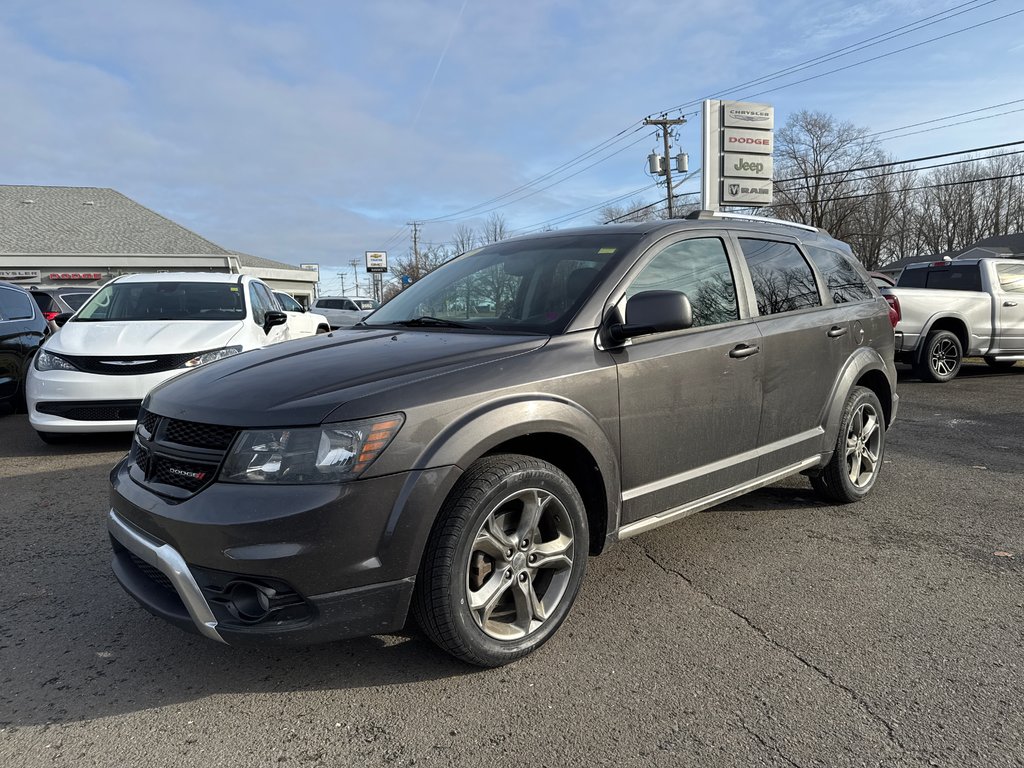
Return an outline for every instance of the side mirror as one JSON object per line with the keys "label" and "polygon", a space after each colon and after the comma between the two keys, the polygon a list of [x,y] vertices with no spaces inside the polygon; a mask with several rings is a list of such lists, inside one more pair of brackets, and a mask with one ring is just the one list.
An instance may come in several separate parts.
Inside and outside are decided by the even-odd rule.
{"label": "side mirror", "polygon": [[287,316],[284,312],[275,310],[266,311],[263,327],[263,330],[268,334],[271,328],[285,324],[287,321]]}
{"label": "side mirror", "polygon": [[53,318],[53,322],[59,327],[63,327],[71,318],[74,314],[71,312],[65,312],[57,315]]}
{"label": "side mirror", "polygon": [[654,333],[686,329],[692,326],[692,309],[688,297],[683,292],[664,290],[653,290],[639,293],[630,298],[626,305],[626,323],[615,323],[608,327],[609,335],[614,342],[621,342],[636,336]]}

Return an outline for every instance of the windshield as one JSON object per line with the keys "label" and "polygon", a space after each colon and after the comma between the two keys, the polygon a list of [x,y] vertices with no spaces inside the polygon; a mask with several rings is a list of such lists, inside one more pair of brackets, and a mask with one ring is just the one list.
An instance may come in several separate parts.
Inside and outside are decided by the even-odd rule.
{"label": "windshield", "polygon": [[245,305],[240,285],[232,283],[157,282],[143,283],[111,283],[98,291],[84,306],[73,320],[77,322],[171,320],[239,320],[245,317]]}
{"label": "windshield", "polygon": [[638,234],[553,235],[526,240],[500,242],[466,254],[446,263],[390,300],[363,323],[368,326],[404,324],[434,329],[443,326],[509,331],[523,331],[549,334],[562,332],[611,266],[641,238]]}
{"label": "windshield", "polygon": [[73,310],[77,310],[87,301],[89,297],[93,295],[91,291],[84,293],[61,293],[60,296],[67,305]]}

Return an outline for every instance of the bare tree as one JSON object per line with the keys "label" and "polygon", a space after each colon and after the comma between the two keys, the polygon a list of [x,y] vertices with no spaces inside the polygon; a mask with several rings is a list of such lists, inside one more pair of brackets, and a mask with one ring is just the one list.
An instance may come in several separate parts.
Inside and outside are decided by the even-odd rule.
{"label": "bare tree", "polygon": [[838,238],[847,239],[852,230],[853,217],[863,199],[855,197],[863,187],[860,177],[864,174],[861,168],[882,162],[883,155],[876,142],[869,137],[867,129],[855,126],[849,122],[840,122],[826,113],[802,111],[792,115],[776,137],[775,176],[784,180],[776,183],[774,213],[781,218],[823,228]]}
{"label": "bare tree", "polygon": [[505,219],[501,214],[495,212],[490,215],[485,223],[481,239],[483,244],[488,244],[497,242],[507,239],[512,235]]}
{"label": "bare tree", "polygon": [[637,199],[632,199],[622,205],[609,205],[600,210],[598,219],[600,223],[643,222],[656,220],[662,217],[658,205],[647,204]]}

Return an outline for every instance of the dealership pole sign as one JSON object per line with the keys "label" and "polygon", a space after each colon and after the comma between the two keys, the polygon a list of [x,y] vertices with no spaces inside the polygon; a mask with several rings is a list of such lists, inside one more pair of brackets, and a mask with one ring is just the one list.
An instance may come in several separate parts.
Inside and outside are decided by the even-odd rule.
{"label": "dealership pole sign", "polygon": [[365,251],[366,268],[366,272],[371,273],[385,273],[388,271],[387,256],[386,252]]}
{"label": "dealership pole sign", "polygon": [[773,172],[774,124],[774,109],[770,105],[735,101],[705,100],[703,116],[703,158],[702,207],[707,210],[717,210],[724,206],[761,207],[771,205],[773,201],[772,176]]}

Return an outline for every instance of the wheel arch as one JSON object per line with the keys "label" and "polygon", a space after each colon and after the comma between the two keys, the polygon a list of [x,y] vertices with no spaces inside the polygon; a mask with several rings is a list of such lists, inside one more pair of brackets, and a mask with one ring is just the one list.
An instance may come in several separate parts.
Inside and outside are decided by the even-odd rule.
{"label": "wheel arch", "polygon": [[509,398],[496,403],[491,402],[459,417],[439,433],[421,454],[417,467],[455,465],[466,471],[480,457],[504,453],[518,453],[547,461],[565,473],[576,487],[584,501],[590,527],[590,553],[597,554],[604,550],[609,535],[617,528],[620,513],[617,450],[596,417],[577,403],[547,393]]}
{"label": "wheel arch", "polygon": [[966,317],[958,313],[932,316],[925,324],[920,334],[916,357],[919,361],[923,357],[928,337],[932,332],[944,330],[952,332],[960,342],[963,356],[968,353],[971,338],[970,327]]}
{"label": "wheel arch", "polygon": [[[882,406],[887,429],[893,414],[893,406],[894,382],[883,360],[875,349],[861,346],[849,359],[835,382],[823,415],[824,443],[830,455],[837,439],[844,406],[851,390],[856,386],[863,386],[872,390],[878,398]],[[828,455],[823,455],[822,465],[827,464]]]}

